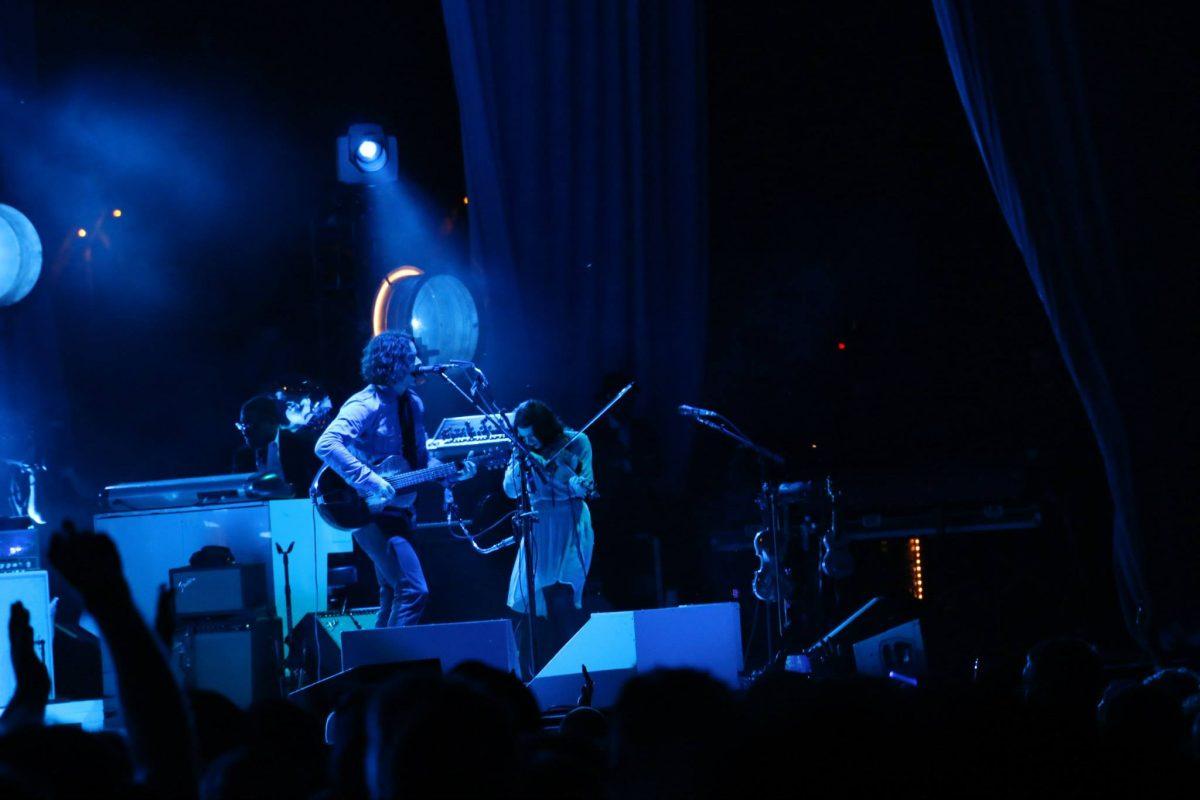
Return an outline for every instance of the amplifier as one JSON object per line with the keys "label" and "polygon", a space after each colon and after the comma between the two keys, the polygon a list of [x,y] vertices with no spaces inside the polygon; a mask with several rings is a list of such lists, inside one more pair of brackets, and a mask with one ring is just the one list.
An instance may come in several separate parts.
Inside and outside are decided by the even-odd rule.
{"label": "amplifier", "polygon": [[172,648],[186,688],[208,689],[223,694],[243,709],[257,701],[279,697],[281,693],[279,652],[281,641],[280,622],[277,617],[252,620],[218,620],[198,621],[183,625],[176,633]]}
{"label": "amplifier", "polygon": [[302,684],[306,684],[334,675],[342,670],[342,634],[348,631],[374,628],[378,608],[351,609],[348,613],[332,612],[319,612],[306,614],[294,628],[288,646],[288,656],[287,661],[289,668],[303,674]]}
{"label": "amplifier", "polygon": [[267,607],[265,564],[240,564],[217,567],[184,567],[170,570],[170,584],[174,592],[175,615],[178,619],[201,618],[236,615],[263,610]]}
{"label": "amplifier", "polygon": [[36,557],[18,557],[16,558],[0,558],[0,574],[15,573],[33,571],[40,569],[40,559]]}
{"label": "amplifier", "polygon": [[[0,522],[9,522],[12,524],[0,524],[0,573],[35,570],[40,569],[40,556],[37,531],[31,527],[32,521],[27,518],[3,518]],[[23,519],[27,524],[20,527],[16,526]]]}
{"label": "amplifier", "polygon": [[34,645],[36,653],[46,666],[52,680],[54,676],[53,646],[54,625],[50,612],[49,585],[48,575],[44,570],[0,575],[0,702],[7,703],[15,688],[15,677],[12,670],[11,654],[7,629],[12,602],[21,601],[30,614],[30,623],[34,633]]}

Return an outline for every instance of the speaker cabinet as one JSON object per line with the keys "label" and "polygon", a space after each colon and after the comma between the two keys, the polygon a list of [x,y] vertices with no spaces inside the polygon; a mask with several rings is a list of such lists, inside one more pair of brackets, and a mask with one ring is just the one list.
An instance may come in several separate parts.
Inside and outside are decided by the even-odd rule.
{"label": "speaker cabinet", "polygon": [[0,703],[7,703],[15,688],[15,679],[12,668],[11,653],[7,628],[12,603],[19,600],[29,612],[31,626],[33,630],[35,652],[45,664],[52,680],[51,698],[55,696],[53,690],[54,665],[53,658],[53,625],[49,611],[48,574],[44,571],[0,573],[0,618],[3,622],[0,632]]}
{"label": "speaker cabinet", "polygon": [[378,609],[352,609],[346,613],[324,612],[306,614],[294,628],[288,646],[287,667],[300,676],[300,685],[306,685],[342,672],[342,635],[348,631],[373,629]]}
{"label": "speaker cabinet", "polygon": [[431,659],[439,659],[443,671],[448,671],[461,662],[475,660],[505,671],[518,671],[519,665],[511,621],[505,619],[470,622],[420,625],[392,628],[346,631],[343,635],[343,668],[348,669],[362,665]]}
{"label": "speaker cabinet", "polygon": [[853,650],[856,670],[861,674],[887,678],[893,673],[912,678],[927,674],[927,665],[919,620],[912,620],[853,644]]}
{"label": "speaker cabinet", "polygon": [[243,709],[256,701],[280,697],[280,672],[281,631],[279,618],[260,619],[199,622],[183,626],[177,631],[173,649],[185,688],[207,689],[223,694]]}

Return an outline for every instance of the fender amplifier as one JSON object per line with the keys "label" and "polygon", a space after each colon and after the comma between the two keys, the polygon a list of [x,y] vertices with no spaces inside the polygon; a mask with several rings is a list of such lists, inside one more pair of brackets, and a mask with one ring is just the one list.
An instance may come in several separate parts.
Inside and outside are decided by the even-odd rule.
{"label": "fender amplifier", "polygon": [[265,564],[241,564],[215,567],[184,567],[170,570],[170,585],[173,591],[176,617],[182,620],[237,615],[264,610],[267,606],[267,584]]}

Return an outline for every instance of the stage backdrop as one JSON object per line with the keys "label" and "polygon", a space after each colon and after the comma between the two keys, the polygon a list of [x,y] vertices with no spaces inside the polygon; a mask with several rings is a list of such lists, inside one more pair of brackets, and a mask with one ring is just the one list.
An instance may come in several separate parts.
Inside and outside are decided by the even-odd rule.
{"label": "stage backdrop", "polygon": [[[704,348],[707,260],[704,77],[701,16],[693,0],[548,0],[489,2],[442,0],[460,106],[468,188],[472,257],[488,280],[483,343],[486,361],[513,400],[525,394],[541,395],[577,426],[599,402],[602,380],[620,373],[639,380],[638,411],[665,425],[676,403],[697,403]],[[680,448],[682,437],[672,436],[671,447]],[[670,427],[687,430],[678,419]]]}
{"label": "stage backdrop", "polygon": [[1134,4],[969,0],[934,0],[934,9],[961,99],[1003,214],[1020,249],[1088,413],[1105,462],[1114,510],[1114,559],[1127,619],[1136,637],[1164,657],[1200,652],[1200,595],[1196,591],[1195,567],[1200,561],[1200,419],[1195,371],[1197,275],[1193,262],[1200,223],[1195,202],[1197,118],[1195,95],[1197,60],[1182,8]]}

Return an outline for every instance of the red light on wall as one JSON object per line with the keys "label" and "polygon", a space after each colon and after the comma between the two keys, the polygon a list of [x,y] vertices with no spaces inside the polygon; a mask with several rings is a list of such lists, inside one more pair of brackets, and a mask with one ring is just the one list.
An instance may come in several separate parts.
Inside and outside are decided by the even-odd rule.
{"label": "red light on wall", "polygon": [[845,351],[847,347],[846,343],[842,341],[838,341],[836,346],[839,351]]}

